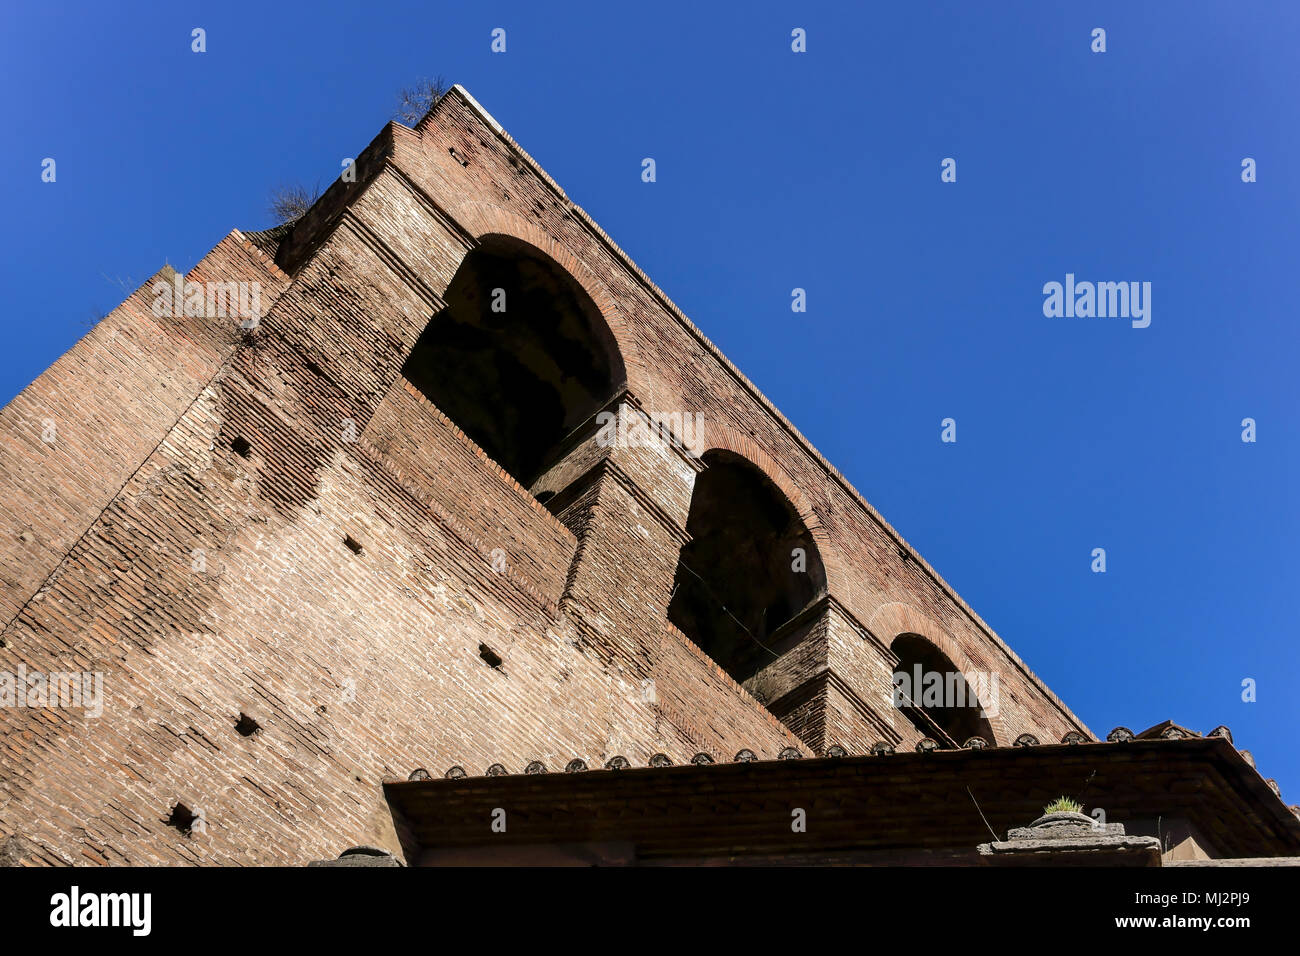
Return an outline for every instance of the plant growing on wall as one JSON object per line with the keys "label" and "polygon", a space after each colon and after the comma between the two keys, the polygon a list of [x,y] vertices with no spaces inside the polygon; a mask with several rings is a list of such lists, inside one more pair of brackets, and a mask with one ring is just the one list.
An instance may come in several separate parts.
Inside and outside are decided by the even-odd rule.
{"label": "plant growing on wall", "polygon": [[321,191],[319,186],[309,189],[301,184],[280,186],[272,192],[268,204],[268,211],[277,226],[297,219],[311,207],[319,196]]}
{"label": "plant growing on wall", "polygon": [[1064,796],[1060,796],[1046,805],[1043,809],[1044,814],[1060,813],[1065,812],[1081,813],[1083,810],[1083,803]]}
{"label": "plant growing on wall", "polygon": [[406,125],[414,127],[451,87],[441,75],[432,79],[422,78],[413,85],[402,88],[398,94],[398,104],[393,116]]}

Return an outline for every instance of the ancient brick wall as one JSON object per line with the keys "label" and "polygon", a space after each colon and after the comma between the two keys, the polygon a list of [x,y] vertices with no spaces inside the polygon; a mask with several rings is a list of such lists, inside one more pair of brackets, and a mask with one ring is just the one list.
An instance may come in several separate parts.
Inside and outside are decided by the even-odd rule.
{"label": "ancient brick wall", "polygon": [[[167,266],[115,309],[33,383],[0,410],[0,501],[10,515],[4,547],[0,547],[0,621],[9,622],[163,436],[235,347],[238,337],[233,323],[155,314],[153,286],[158,282],[170,284],[175,273]],[[260,251],[236,233],[215,247],[189,274],[195,280],[259,281],[270,300],[288,281]]]}
{"label": "ancient brick wall", "polygon": [[[1079,724],[979,620],[488,118],[457,89],[414,131],[391,125],[360,158],[358,183],[337,183],[280,245],[276,265],[234,233],[186,278],[259,280],[269,309],[256,331],[243,334],[231,324],[151,317],[143,293],[127,302],[0,413],[0,497],[8,514],[0,560],[4,620],[0,671],[90,671],[104,674],[103,716],[65,708],[0,708],[0,836],[20,836],[32,859],[52,863],[305,863],[361,842],[398,848],[379,783],[422,767],[438,775],[454,764],[478,774],[497,761],[516,774],[534,759],[557,771],[575,757],[600,765],[618,754],[642,765],[656,752],[683,762],[702,749],[725,761],[745,747],[765,758],[812,740],[861,746],[886,721],[905,745],[916,735],[878,700],[889,673],[888,643],[899,633],[922,633],[961,666],[999,671],[1003,681],[998,744],[1024,730],[1055,741]],[[697,466],[669,443],[607,450],[581,442],[548,472],[558,504],[546,509],[402,377],[402,366],[472,244],[490,234],[526,242],[562,266],[592,297],[620,350],[628,381],[618,415],[683,411],[701,414],[708,445],[733,450],[764,471],[806,520],[826,565],[828,601],[816,633],[820,657],[802,662],[814,691],[787,703],[798,738],[665,619]],[[202,816],[201,833],[167,825],[177,803]],[[59,426],[55,443],[43,442],[31,423],[50,416]],[[236,726],[242,714],[259,727],[246,737]]]}
{"label": "ancient brick wall", "polygon": [[[451,96],[420,126],[421,137],[395,136],[393,162],[403,171],[402,182],[422,191],[472,235],[503,232],[529,239],[586,281],[622,346],[631,392],[651,411],[689,410],[700,414],[711,443],[733,448],[764,468],[792,497],[799,496],[823,531],[823,550],[834,596],[865,626],[882,606],[904,605],[923,636],[961,648],[966,666],[1004,675],[1003,708],[1009,728],[1035,728],[1053,739],[1082,726],[914,551],[870,508],[733,366],[728,363],[594,224],[508,138],[502,139],[471,103]],[[887,645],[896,634],[877,633]]]}

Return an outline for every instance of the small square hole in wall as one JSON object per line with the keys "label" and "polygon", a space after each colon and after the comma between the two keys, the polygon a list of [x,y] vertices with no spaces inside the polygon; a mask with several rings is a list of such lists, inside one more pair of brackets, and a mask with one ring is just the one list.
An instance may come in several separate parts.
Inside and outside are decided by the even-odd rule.
{"label": "small square hole in wall", "polygon": [[191,829],[197,816],[182,803],[178,802],[172,807],[170,815],[166,822],[167,825],[172,827],[187,836],[191,835]]}
{"label": "small square hole in wall", "polygon": [[463,167],[468,167],[469,164],[468,160],[458,153],[455,148],[450,148],[449,151],[450,155]]}
{"label": "small square hole in wall", "polygon": [[241,436],[234,439],[231,443],[232,449],[239,455],[247,459],[251,456],[251,444]]}
{"label": "small square hole in wall", "polygon": [[362,544],[350,535],[344,537],[344,543],[347,548],[355,554],[359,555],[363,552],[363,548]]}
{"label": "small square hole in wall", "polygon": [[486,645],[481,643],[479,646],[479,655],[481,659],[491,667],[500,671],[503,662],[501,657]]}
{"label": "small square hole in wall", "polygon": [[255,734],[261,730],[260,724],[258,724],[256,720],[241,712],[238,719],[235,724],[236,731],[242,736],[249,737]]}

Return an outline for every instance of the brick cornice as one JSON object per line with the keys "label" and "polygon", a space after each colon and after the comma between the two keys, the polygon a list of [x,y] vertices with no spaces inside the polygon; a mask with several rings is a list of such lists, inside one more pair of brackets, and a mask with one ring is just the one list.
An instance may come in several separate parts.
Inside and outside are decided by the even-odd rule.
{"label": "brick cornice", "polygon": [[409,288],[433,311],[439,311],[447,306],[442,297],[423,281],[415,270],[350,208],[344,211],[339,221],[339,227],[348,229],[363,245],[371,251]]}
{"label": "brick cornice", "polygon": [[644,490],[634,478],[611,457],[606,457],[597,462],[587,473],[594,479],[607,476],[622,488],[678,542],[679,549],[691,540],[685,529]]}

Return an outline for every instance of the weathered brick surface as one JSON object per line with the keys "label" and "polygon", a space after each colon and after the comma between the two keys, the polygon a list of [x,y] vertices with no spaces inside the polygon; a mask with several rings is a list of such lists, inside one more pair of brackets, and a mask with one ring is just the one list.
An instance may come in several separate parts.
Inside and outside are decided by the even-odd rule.
{"label": "weathered brick surface", "polygon": [[[0,413],[0,494],[7,520],[0,552],[1,670],[104,672],[105,715],[95,720],[74,709],[0,710],[0,838],[17,835],[33,861],[55,863],[302,863],[362,842],[399,850],[379,786],[382,778],[459,765],[476,774],[499,760],[514,774],[535,758],[557,771],[574,756],[599,765],[617,754],[641,764],[658,751],[682,762],[701,749],[726,760],[745,746],[763,757],[838,742],[862,751],[876,732],[905,747],[915,732],[879,702],[891,665],[885,648],[898,633],[922,633],[961,666],[1000,672],[1004,686],[997,744],[1026,729],[1052,741],[1080,725],[985,626],[537,168],[457,90],[415,131],[390,125],[358,160],[359,182],[336,184],[280,246],[276,266],[233,233],[191,275],[262,281],[269,313],[251,337],[228,325],[154,319],[134,296]],[[401,377],[401,367],[472,243],[492,234],[526,242],[565,268],[596,304],[621,354],[627,391],[618,413],[700,413],[709,445],[740,453],[773,481],[807,523],[825,564],[829,599],[789,665],[806,685],[776,719],[665,619],[697,465],[667,444],[607,450],[579,441],[534,487],[561,493],[553,516]],[[202,813],[207,832],[186,836],[164,823],[176,802]],[[53,446],[31,429],[44,416],[59,423]],[[233,727],[242,712],[262,728],[246,738]],[[479,657],[482,644],[502,659],[497,669]]]}
{"label": "weathered brick surface", "polygon": [[[79,342],[0,411],[0,500],[6,517],[0,554],[0,620],[7,624],[154,447],[234,349],[238,337],[234,322],[153,314],[155,282],[172,283],[173,269],[165,267],[101,321]],[[185,279],[201,282],[213,279],[261,283],[263,306],[267,308],[289,280],[259,251],[235,232],[211,251]],[[54,424],[53,442],[44,441],[47,423]]]}
{"label": "weathered brick surface", "polygon": [[504,566],[523,576],[532,588],[551,605],[559,602],[578,541],[567,528],[495,464],[410,383],[400,376],[368,425],[363,439],[374,446],[374,457],[398,475],[400,481],[444,515],[452,517],[489,553],[499,548]]}

